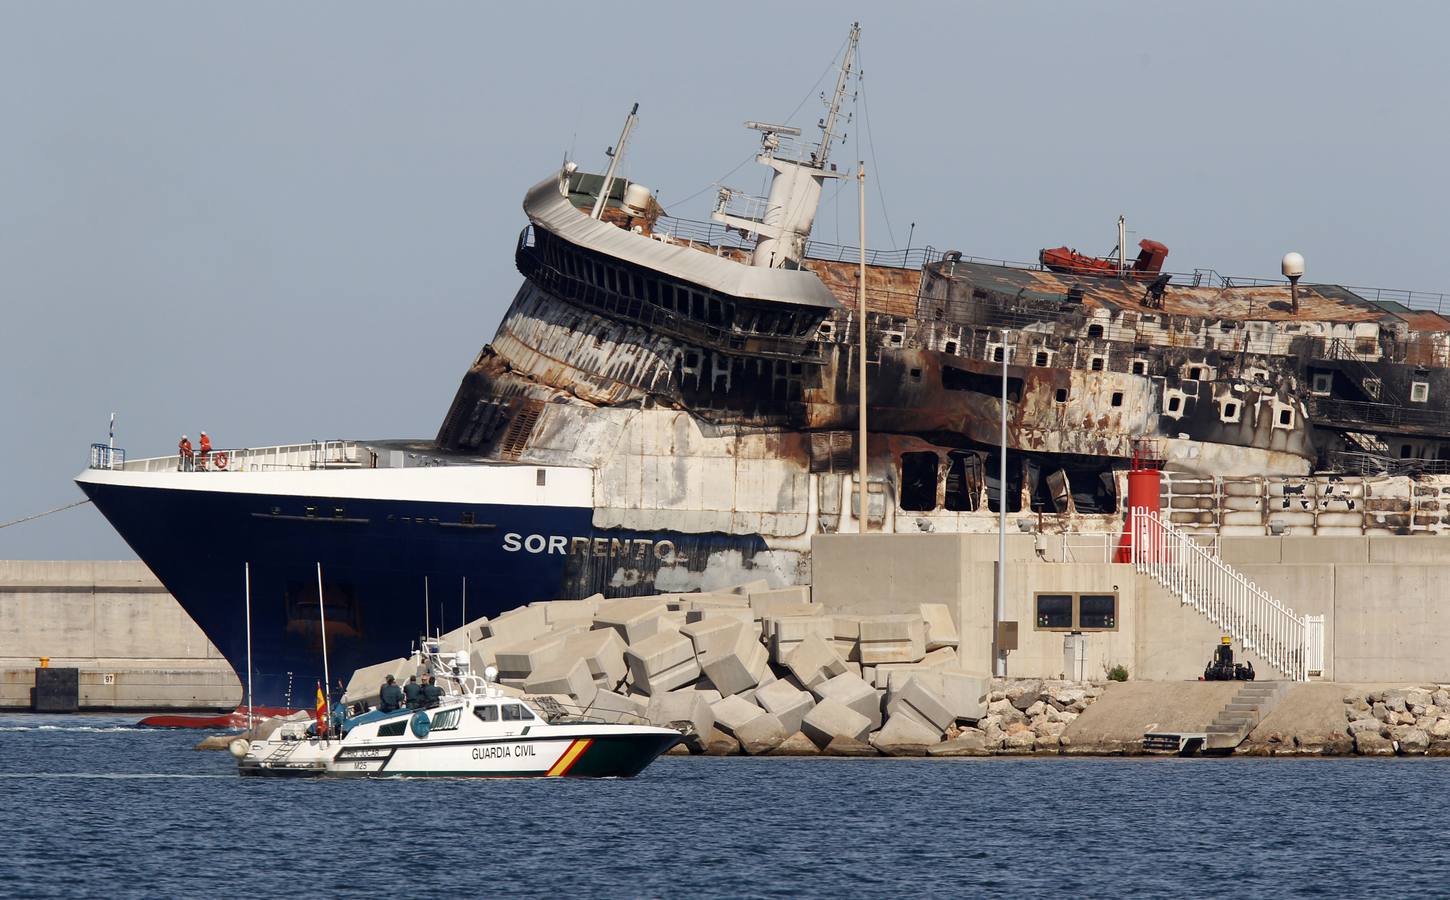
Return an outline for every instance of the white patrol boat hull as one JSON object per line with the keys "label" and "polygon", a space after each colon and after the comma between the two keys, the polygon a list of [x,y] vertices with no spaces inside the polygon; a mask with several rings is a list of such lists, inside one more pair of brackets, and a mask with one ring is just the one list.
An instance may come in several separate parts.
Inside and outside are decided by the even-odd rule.
{"label": "white patrol boat hull", "polygon": [[[643,725],[625,725],[590,722],[552,724],[536,716],[523,701],[513,698],[450,698],[437,709],[381,715],[373,712],[350,722],[342,739],[309,737],[295,729],[283,728],[268,740],[251,742],[239,763],[239,774],[250,776],[501,777],[633,777],[683,738],[676,730]],[[474,712],[510,708],[529,710],[527,720],[487,720]]]}

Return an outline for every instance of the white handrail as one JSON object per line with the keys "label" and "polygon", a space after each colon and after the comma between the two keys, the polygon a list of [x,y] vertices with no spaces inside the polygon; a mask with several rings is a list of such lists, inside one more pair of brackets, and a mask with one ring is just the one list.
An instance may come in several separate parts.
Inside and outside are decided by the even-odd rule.
{"label": "white handrail", "polygon": [[1147,574],[1215,624],[1284,675],[1295,681],[1306,681],[1311,668],[1322,669],[1322,659],[1316,668],[1310,665],[1311,649],[1323,647],[1323,617],[1299,617],[1186,533],[1165,522],[1153,511],[1135,508],[1131,512],[1132,538],[1132,560],[1138,572]]}

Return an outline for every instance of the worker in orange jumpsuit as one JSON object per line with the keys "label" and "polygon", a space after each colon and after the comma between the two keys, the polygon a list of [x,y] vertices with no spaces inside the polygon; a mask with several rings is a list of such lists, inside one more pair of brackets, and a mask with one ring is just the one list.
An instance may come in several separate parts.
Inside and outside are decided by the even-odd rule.
{"label": "worker in orange jumpsuit", "polygon": [[205,470],[207,467],[209,456],[212,449],[212,445],[209,437],[205,431],[201,431],[200,434],[198,453],[199,459],[198,469]]}
{"label": "worker in orange jumpsuit", "polygon": [[191,470],[193,462],[193,448],[188,436],[183,434],[178,444],[179,452],[179,469],[183,470]]}

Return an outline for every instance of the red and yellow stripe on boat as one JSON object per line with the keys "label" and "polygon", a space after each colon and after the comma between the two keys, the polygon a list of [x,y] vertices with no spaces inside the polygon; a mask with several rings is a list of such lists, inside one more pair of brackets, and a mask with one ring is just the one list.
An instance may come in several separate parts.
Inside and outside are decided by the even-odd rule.
{"label": "red and yellow stripe on boat", "polygon": [[553,766],[546,773],[548,777],[565,776],[582,754],[592,743],[592,739],[575,739]]}

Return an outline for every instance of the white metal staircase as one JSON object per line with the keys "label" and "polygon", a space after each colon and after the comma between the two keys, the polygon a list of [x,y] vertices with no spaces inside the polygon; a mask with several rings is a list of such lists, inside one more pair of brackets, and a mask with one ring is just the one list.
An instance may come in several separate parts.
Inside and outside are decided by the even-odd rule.
{"label": "white metal staircase", "polygon": [[1187,605],[1192,607],[1287,678],[1296,681],[1306,681],[1310,675],[1323,672],[1323,616],[1298,616],[1185,532],[1176,529],[1152,511],[1136,508],[1131,510],[1131,555],[1137,571],[1148,575]]}

